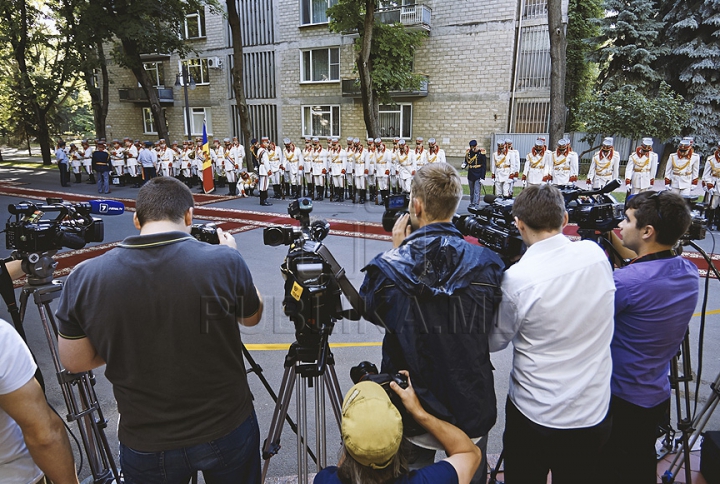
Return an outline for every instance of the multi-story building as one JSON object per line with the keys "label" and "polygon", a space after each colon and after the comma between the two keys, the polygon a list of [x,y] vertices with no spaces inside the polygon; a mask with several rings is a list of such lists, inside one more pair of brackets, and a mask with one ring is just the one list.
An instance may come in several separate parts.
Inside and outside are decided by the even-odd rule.
{"label": "multi-story building", "polygon": [[[470,138],[489,148],[492,132],[546,132],[549,113],[550,62],[547,23],[547,0],[466,0],[462,2],[394,0],[380,2],[377,18],[384,22],[400,22],[408,28],[423,29],[429,34],[415,55],[414,70],[427,78],[418,91],[393,93],[393,104],[380,107],[380,123],[383,137],[434,137],[450,156],[462,156]],[[337,0],[237,0],[243,38],[245,92],[251,116],[253,137],[268,136],[277,141],[287,136],[297,141],[304,136],[366,137],[362,108],[354,67],[354,34],[340,35],[328,30],[326,9]],[[203,118],[207,121],[209,135],[219,138],[241,134],[231,76],[233,57],[228,21],[221,16],[199,12],[186,18],[185,35],[199,55],[183,61],[174,54],[147,54],[145,67],[156,81],[172,139],[183,139],[188,131],[182,87],[176,87],[182,62],[186,62],[194,81],[189,92],[189,131],[192,136],[201,134]],[[114,67],[108,121],[110,137],[150,138],[155,132],[149,106],[131,72]]]}

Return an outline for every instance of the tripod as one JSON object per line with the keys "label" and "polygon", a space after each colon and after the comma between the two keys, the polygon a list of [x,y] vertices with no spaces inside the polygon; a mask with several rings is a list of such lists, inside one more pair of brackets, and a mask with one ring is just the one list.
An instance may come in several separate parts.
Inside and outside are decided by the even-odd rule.
{"label": "tripod", "polygon": [[27,283],[22,289],[20,297],[20,323],[24,320],[28,300],[31,294],[38,310],[55,368],[56,373],[65,401],[68,412],[66,419],[77,423],[84,449],[93,478],[93,483],[97,484],[122,483],[104,431],[107,426],[107,421],[104,417],[94,390],[95,377],[91,371],[74,374],[67,371],[61,365],[56,345],[58,331],[49,303],[60,296],[63,287],[60,281],[46,282],[29,274]]}
{"label": "tripod", "polygon": [[267,438],[264,442],[262,456],[265,461],[261,480],[265,481],[270,458],[280,450],[280,440],[283,423],[288,417],[288,408],[294,390],[296,390],[297,430],[298,484],[308,484],[308,454],[312,455],[307,444],[307,387],[315,388],[316,458],[314,458],[318,471],[326,466],[325,395],[326,390],[339,428],[341,419],[341,392],[334,366],[334,357],[329,347],[328,340],[330,330],[323,329],[318,338],[311,338],[317,341],[304,341],[308,338],[298,338],[301,342],[296,341],[290,347],[284,363],[285,369]]}

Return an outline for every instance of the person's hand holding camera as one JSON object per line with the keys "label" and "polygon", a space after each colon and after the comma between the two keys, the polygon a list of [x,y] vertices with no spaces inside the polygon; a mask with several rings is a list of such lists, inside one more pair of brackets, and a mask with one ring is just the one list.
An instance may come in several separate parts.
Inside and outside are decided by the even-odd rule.
{"label": "person's hand holding camera", "polygon": [[217,228],[217,233],[220,245],[225,245],[237,250],[237,245],[236,241],[233,236],[228,233],[224,232],[221,228]]}
{"label": "person's hand holding camera", "polygon": [[414,417],[421,415],[425,412],[415,392],[410,379],[408,371],[404,370],[400,370],[399,372],[407,377],[408,386],[404,389],[395,382],[394,381],[390,382],[390,387],[401,399],[403,405],[410,415]]}
{"label": "person's hand holding camera", "polygon": [[410,215],[407,213],[398,218],[393,228],[392,233],[393,247],[395,248],[399,247],[406,237],[409,236],[412,231],[412,228],[410,222]]}

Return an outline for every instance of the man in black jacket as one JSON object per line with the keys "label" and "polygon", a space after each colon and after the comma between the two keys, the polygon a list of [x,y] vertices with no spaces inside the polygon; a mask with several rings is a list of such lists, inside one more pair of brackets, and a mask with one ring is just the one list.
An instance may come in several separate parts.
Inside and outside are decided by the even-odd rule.
{"label": "man in black jacket", "polygon": [[[503,263],[497,255],[488,249],[467,243],[451,222],[462,194],[462,187],[458,173],[450,164],[428,164],[416,173],[411,186],[409,213],[399,218],[393,230],[393,249],[377,256],[364,269],[367,273],[360,292],[366,303],[366,319],[387,329],[383,345],[382,371],[392,373],[406,369],[412,374],[416,392],[424,408],[431,414],[460,428],[485,452],[487,434],[496,420],[496,404],[488,344],[488,334],[500,296]],[[410,436],[407,427],[404,434],[414,445],[411,455],[411,468],[421,468],[434,462],[435,450],[443,447],[428,434]],[[482,463],[472,482],[485,482],[486,464]]]}

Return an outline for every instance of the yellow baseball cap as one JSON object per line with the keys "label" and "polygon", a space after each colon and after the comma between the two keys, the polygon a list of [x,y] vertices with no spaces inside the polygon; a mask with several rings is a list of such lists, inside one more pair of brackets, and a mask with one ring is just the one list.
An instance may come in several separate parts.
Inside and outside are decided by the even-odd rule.
{"label": "yellow baseball cap", "polygon": [[347,393],[343,402],[341,432],[344,445],[349,454],[360,464],[376,469],[382,469],[388,466],[399,449],[402,438],[403,428],[401,416],[383,388],[375,382],[365,381],[354,385]]}

